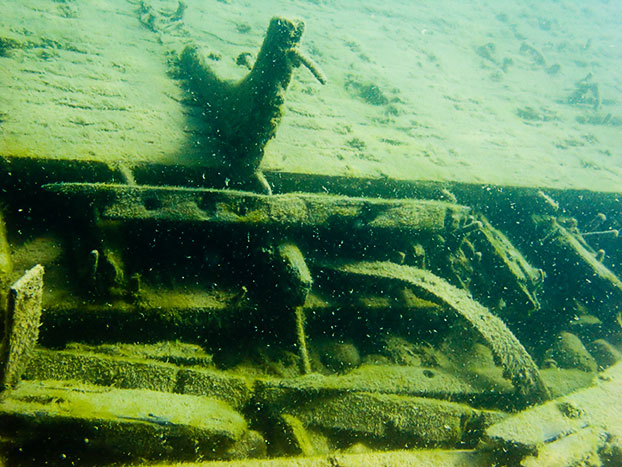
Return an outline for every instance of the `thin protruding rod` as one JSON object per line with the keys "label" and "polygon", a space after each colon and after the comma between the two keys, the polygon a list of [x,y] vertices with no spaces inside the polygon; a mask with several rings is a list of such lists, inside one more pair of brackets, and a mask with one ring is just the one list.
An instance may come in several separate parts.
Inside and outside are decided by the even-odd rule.
{"label": "thin protruding rod", "polygon": [[591,236],[609,236],[615,238],[619,237],[619,230],[615,229],[611,229],[611,230],[600,231],[588,232],[580,234],[584,237]]}

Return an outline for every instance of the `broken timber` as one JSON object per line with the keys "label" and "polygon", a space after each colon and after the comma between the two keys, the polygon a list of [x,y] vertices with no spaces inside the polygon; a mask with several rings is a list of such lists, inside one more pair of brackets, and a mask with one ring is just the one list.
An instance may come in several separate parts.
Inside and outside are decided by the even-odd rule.
{"label": "broken timber", "polygon": [[256,395],[267,407],[278,408],[288,408],[302,401],[308,401],[315,398],[321,400],[337,395],[352,392],[360,392],[380,394],[393,394],[445,400],[451,402],[474,403],[481,402],[493,392],[500,396],[509,396],[513,388],[508,383],[506,387],[493,386],[475,381],[468,381],[460,378],[441,368],[420,368],[411,366],[365,364],[344,375],[326,375],[314,374],[296,378],[258,381],[255,386]]}
{"label": "broken timber", "polygon": [[[317,401],[313,399],[305,399],[294,407],[286,408],[285,412],[299,419],[305,427],[313,427],[321,431],[339,432],[354,439],[380,439],[398,446],[402,444],[429,447],[451,447],[459,443],[471,428],[469,422],[479,424],[481,419],[485,417],[480,411],[463,404],[433,399],[391,394],[378,394],[352,391],[325,397],[321,403],[322,409],[318,410]],[[494,419],[501,417],[493,412],[489,417]]]}
{"label": "broken timber", "polygon": [[41,313],[41,305],[43,290],[43,280],[44,268],[40,265],[36,265],[26,273],[12,285],[9,292],[7,312],[5,322],[5,335],[0,348],[0,389],[6,389],[13,388],[19,381],[38,339]]}
{"label": "broken timber", "polygon": [[139,346],[126,346],[128,354],[124,356],[107,354],[120,346],[93,347],[80,344],[69,345],[65,350],[49,350],[41,348],[34,351],[30,362],[23,375],[23,380],[40,380],[71,381],[100,386],[110,386],[122,389],[135,389],[212,397],[228,404],[238,411],[251,400],[251,389],[244,378],[217,372],[211,367],[204,364],[200,366],[183,366],[170,363],[168,356],[164,361],[155,360],[147,354],[141,357],[139,352],[134,353]]}
{"label": "broken timber", "polygon": [[477,302],[473,300],[467,292],[451,285],[444,280],[427,271],[407,266],[403,266],[388,262],[356,262],[354,263],[327,263],[317,264],[326,274],[349,279],[371,279],[375,282],[396,282],[413,289],[417,296],[447,308],[467,321],[475,332],[481,336],[489,346],[495,358],[503,367],[505,376],[511,380],[526,405],[550,399],[549,391],[542,379],[537,367],[526,350],[502,321]]}
{"label": "broken timber", "polygon": [[263,44],[252,69],[244,79],[235,84],[219,79],[200,55],[196,47],[187,46],[180,55],[179,66],[181,77],[185,79],[191,95],[202,104],[206,125],[222,146],[222,153],[227,156],[222,167],[234,184],[255,179],[255,188],[266,194],[271,194],[271,188],[259,168],[267,142],[275,136],[281,117],[285,93],[292,78],[294,68],[302,65],[308,68],[321,85],[326,83],[326,78],[316,63],[298,49],[304,29],[304,22],[274,16],[270,23]]}
{"label": "broken timber", "polygon": [[621,309],[622,297],[622,282],[612,271],[599,261],[578,232],[565,228],[555,218],[546,216],[534,216],[532,220],[535,230],[539,237],[537,243],[544,266],[550,272],[553,279],[562,285],[564,289],[571,288],[576,298],[593,306],[594,313],[604,321],[610,322]]}
{"label": "broken timber", "polygon": [[[533,268],[503,233],[491,225],[485,217],[479,216],[477,222],[481,223],[481,228],[477,229],[471,239],[473,244],[489,264],[487,269],[495,272],[497,288],[502,290],[494,291],[499,295],[506,298],[509,303],[518,303],[521,309],[526,308],[530,311],[540,309],[540,304],[536,295],[536,290],[542,283],[544,274],[542,270]],[[490,296],[491,281],[485,281],[484,287]]]}

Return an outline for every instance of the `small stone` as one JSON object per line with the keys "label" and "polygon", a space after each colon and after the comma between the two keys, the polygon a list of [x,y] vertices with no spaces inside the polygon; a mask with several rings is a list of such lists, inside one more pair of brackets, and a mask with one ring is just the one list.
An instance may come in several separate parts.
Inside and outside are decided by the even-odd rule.
{"label": "small stone", "polygon": [[597,363],[578,337],[574,334],[567,332],[561,332],[558,336],[557,340],[553,346],[546,354],[547,359],[550,358],[556,362],[559,368],[574,368],[589,372],[595,372],[597,368]]}
{"label": "small stone", "polygon": [[611,366],[622,358],[622,353],[619,351],[612,345],[604,339],[597,339],[590,344],[589,347],[590,352],[598,364],[600,370]]}
{"label": "small stone", "polygon": [[578,336],[583,342],[590,342],[595,339],[603,333],[603,323],[599,318],[591,314],[580,314],[578,319],[571,321],[569,327],[569,331]]}
{"label": "small stone", "polygon": [[321,362],[330,370],[337,372],[343,372],[359,366],[361,362],[360,355],[357,348],[353,343],[348,341],[343,342],[328,340],[318,342],[317,346],[320,356]]}

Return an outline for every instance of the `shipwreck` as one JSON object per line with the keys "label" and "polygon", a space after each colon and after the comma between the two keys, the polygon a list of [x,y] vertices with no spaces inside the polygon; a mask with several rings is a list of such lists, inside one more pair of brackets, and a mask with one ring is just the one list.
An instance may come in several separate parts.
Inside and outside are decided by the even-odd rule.
{"label": "shipwreck", "polygon": [[[261,45],[236,57],[224,57],[206,49],[187,23],[188,8],[184,2],[116,2],[108,13],[134,34],[153,59],[141,72],[131,44],[112,59],[99,50],[96,27],[89,35],[81,30],[73,43],[60,31],[54,40],[10,29],[0,39],[0,59],[17,76],[27,68],[49,76],[25,87],[57,90],[53,98],[32,92],[27,100],[12,79],[14,100],[0,100],[0,214],[0,303],[4,319],[0,358],[0,458],[8,465],[106,465],[225,461],[227,465],[329,465],[546,465],[553,458],[571,466],[589,459],[613,466],[622,461],[622,426],[613,409],[621,400],[622,299],[619,194],[588,191],[298,173],[264,169],[265,146],[276,137],[292,83],[303,74],[314,99],[328,82],[319,57],[304,52],[304,21],[276,16],[269,23]],[[46,136],[44,111],[27,127],[19,106],[47,109],[65,130]],[[50,3],[47,15],[59,15],[79,26],[83,7],[72,2]],[[375,87],[349,84],[362,98],[388,105]],[[242,69],[237,80],[220,77],[217,66],[226,60]],[[89,54],[99,54],[107,70],[97,74]],[[144,85],[148,73],[160,73],[156,90]],[[92,87],[77,84],[76,69],[83,69]],[[53,105],[71,108],[66,122]],[[76,56],[62,67],[49,65]],[[157,160],[138,157],[152,151]],[[35,14],[24,4],[20,14]]]}

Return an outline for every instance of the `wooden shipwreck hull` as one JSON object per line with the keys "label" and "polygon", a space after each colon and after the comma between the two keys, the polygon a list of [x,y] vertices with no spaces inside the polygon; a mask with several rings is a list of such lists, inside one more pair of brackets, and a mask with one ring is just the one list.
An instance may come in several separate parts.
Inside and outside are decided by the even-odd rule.
{"label": "wooden shipwreck hull", "polygon": [[[60,176],[25,192],[16,187],[5,192],[3,272],[7,289],[4,361],[5,388],[0,406],[0,421],[6,458],[19,462],[41,461],[63,454],[77,462],[98,463],[173,460],[207,460],[343,454],[349,463],[362,461],[360,450],[384,460],[380,451],[402,449],[398,462],[442,455],[459,465],[466,457],[482,464],[509,456],[551,456],[549,443],[574,434],[574,428],[542,441],[547,448],[504,449],[510,435],[493,435],[518,411],[592,384],[599,370],[615,363],[619,355],[619,279],[605,264],[619,261],[615,254],[602,259],[584,238],[570,209],[552,208],[549,194],[525,190],[488,190],[486,205],[476,202],[482,187],[460,187],[459,193],[470,205],[447,201],[448,193],[430,185],[422,188],[428,196],[392,198],[312,193],[312,178],[306,177],[307,192],[282,192],[277,178],[267,174],[277,193],[270,195],[231,190],[102,182],[61,182]],[[39,263],[42,297],[19,306],[24,279],[7,288],[22,270]],[[38,342],[14,329],[30,318],[39,332]],[[587,450],[617,449],[583,434],[577,431]],[[617,427],[604,422],[594,427],[615,436]],[[563,192],[558,199],[571,199],[572,193]],[[520,231],[506,228],[520,223]]]}

